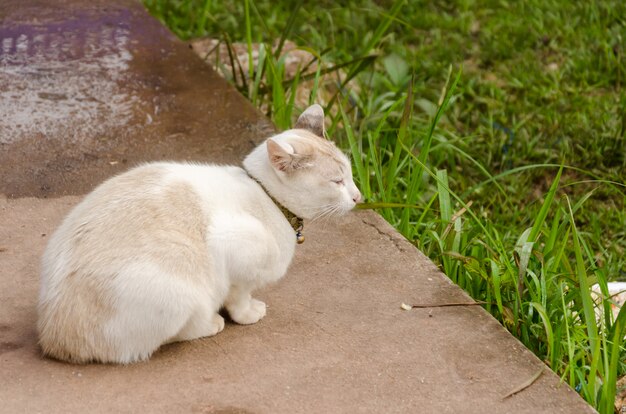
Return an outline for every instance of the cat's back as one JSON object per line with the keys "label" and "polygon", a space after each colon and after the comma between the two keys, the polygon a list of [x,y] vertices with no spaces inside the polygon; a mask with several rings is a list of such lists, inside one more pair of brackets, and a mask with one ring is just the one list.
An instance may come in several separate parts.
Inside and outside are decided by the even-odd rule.
{"label": "cat's back", "polygon": [[70,213],[62,225],[62,228],[73,221],[89,219],[98,222],[110,221],[119,222],[127,215],[137,215],[142,221],[161,218],[166,211],[174,212],[176,207],[183,205],[192,206],[203,204],[204,208],[216,203],[210,200],[222,200],[226,197],[236,197],[242,188],[250,185],[246,182],[247,174],[239,167],[207,164],[175,163],[160,162],[141,165],[117,176],[111,178],[100,185],[89,194]]}
{"label": "cat's back", "polygon": [[236,192],[241,185],[245,186],[246,173],[239,167],[208,164],[176,163],[161,162],[141,165],[104,182],[89,194],[85,198],[75,209],[72,213],[79,214],[84,214],[97,205],[102,213],[126,208],[135,203],[139,205],[143,202],[149,203],[153,201],[176,201],[179,197],[188,198],[193,192],[204,201],[208,201],[206,194],[229,195],[219,193],[220,190],[231,190],[224,193]]}
{"label": "cat's back", "polygon": [[[78,269],[99,273],[109,273],[115,267],[123,265],[122,261],[143,257],[147,260],[171,255],[175,252],[187,252],[191,255],[201,253],[205,247],[206,231],[221,211],[229,211],[250,203],[250,193],[259,190],[240,167],[204,164],[169,163],[153,163],[140,166],[105,181],[88,195],[73,209],[50,239],[43,257],[43,280],[65,277],[69,273]],[[177,250],[176,246],[187,246]]]}

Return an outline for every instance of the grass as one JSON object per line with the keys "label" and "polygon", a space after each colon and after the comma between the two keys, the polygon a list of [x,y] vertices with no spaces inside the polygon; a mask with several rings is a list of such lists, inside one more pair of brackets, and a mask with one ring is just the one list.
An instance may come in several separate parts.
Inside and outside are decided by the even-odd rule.
{"label": "grass", "polygon": [[[269,44],[290,39],[315,53],[321,65],[314,75],[310,101],[315,101],[320,73],[341,67],[360,88],[349,90],[345,79],[326,111],[335,114],[329,133],[352,155],[356,179],[370,208],[377,208],[386,219],[438,264],[444,273],[476,299],[487,302],[486,309],[601,413],[614,412],[616,378],[624,373],[624,341],[626,309],[613,319],[606,282],[626,279],[624,252],[626,245],[626,150],[626,95],[624,91],[626,3],[618,0],[602,2],[570,2],[566,0],[415,2],[391,1],[349,1],[339,8],[333,2],[269,1],[217,2],[206,0],[143,0],[150,10],[182,38],[210,35],[248,43],[266,43],[259,52],[260,66],[243,68],[237,86],[255,105],[264,106],[278,127],[287,128],[302,108],[295,108],[294,90],[306,79],[300,74],[286,79],[280,46],[274,54]],[[597,302],[591,295],[590,286],[597,283],[605,298]],[[596,318],[596,307],[605,311],[601,318]]]}

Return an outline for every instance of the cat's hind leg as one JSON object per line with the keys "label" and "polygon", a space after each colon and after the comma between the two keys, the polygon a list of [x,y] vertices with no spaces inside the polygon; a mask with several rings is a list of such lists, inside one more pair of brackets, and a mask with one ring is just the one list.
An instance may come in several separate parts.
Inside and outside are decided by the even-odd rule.
{"label": "cat's hind leg", "polygon": [[265,303],[251,297],[251,290],[241,285],[232,285],[224,305],[232,319],[239,324],[254,324],[264,317],[266,313],[266,307]]}
{"label": "cat's hind leg", "polygon": [[179,332],[170,340],[167,342],[175,342],[188,341],[205,337],[213,336],[220,332],[224,329],[224,318],[217,313],[212,313],[204,308],[202,311],[196,311]]}

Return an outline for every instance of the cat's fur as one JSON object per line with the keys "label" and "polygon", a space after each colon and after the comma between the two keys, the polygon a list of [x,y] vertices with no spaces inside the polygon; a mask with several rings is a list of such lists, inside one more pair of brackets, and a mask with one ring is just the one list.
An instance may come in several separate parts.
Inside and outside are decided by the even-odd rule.
{"label": "cat's fur", "polygon": [[217,313],[223,305],[234,321],[241,324],[254,324],[266,314],[266,304],[251,297],[251,291],[284,277],[294,253],[296,239],[294,231],[283,214],[255,179],[280,203],[300,217],[308,219],[351,210],[361,197],[353,181],[349,161],[332,143],[320,137],[323,133],[323,110],[315,104],[302,114],[293,130],[289,130],[267,140],[251,152],[244,161],[244,167],[171,163],[146,164],[111,179],[99,186],[71,211],[51,238],[43,257],[38,313],[39,342],[44,353],[54,358],[80,363],[92,361],[119,363],[129,363],[147,359],[161,344],[215,335],[224,328],[224,319]]}

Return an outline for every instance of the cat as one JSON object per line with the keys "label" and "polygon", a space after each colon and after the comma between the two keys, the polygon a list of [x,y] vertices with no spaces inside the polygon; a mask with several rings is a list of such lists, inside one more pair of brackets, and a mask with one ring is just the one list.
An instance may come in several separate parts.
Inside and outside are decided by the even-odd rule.
{"label": "cat", "polygon": [[105,181],[75,206],[52,236],[43,254],[38,309],[39,345],[46,356],[75,363],[97,362],[127,364],[146,360],[163,344],[212,336],[224,329],[224,320],[218,312],[223,306],[237,324],[254,324],[266,315],[266,304],[251,297],[251,292],[284,276],[293,257],[297,238],[302,238],[301,220],[347,213],[362,199],[353,179],[349,160],[332,142],[324,139],[324,112],[318,104],[304,110],[295,127],[265,140],[244,159],[243,167],[162,162],[148,163]]}

